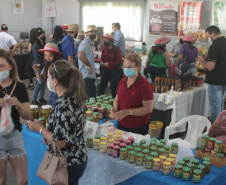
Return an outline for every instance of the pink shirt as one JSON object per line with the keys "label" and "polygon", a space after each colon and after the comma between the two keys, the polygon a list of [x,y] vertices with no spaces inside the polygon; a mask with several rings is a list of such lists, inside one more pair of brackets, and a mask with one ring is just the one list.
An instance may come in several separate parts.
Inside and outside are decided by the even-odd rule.
{"label": "pink shirt", "polygon": [[[217,118],[215,122],[213,123],[215,124],[219,124],[219,127],[222,128],[226,128],[226,110],[225,110],[221,112],[220,113]],[[216,139],[220,140],[224,143],[222,144],[226,144],[226,135],[224,135],[216,137]]]}

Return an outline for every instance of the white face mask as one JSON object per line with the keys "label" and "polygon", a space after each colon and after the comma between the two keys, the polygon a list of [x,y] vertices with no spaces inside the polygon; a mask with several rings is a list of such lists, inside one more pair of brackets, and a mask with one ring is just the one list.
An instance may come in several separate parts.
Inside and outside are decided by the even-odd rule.
{"label": "white face mask", "polygon": [[1,71],[0,74],[0,81],[2,81],[6,80],[9,76],[9,70],[4,70],[6,71]]}
{"label": "white face mask", "polygon": [[50,86],[50,83],[47,77],[47,86],[49,90],[49,91],[53,92],[57,92],[55,90],[55,88],[51,88]]}

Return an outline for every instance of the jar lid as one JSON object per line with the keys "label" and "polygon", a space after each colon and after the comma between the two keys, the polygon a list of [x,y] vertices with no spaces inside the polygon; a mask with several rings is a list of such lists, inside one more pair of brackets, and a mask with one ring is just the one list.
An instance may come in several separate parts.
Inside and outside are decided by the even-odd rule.
{"label": "jar lid", "polygon": [[98,99],[97,102],[100,103],[102,102],[102,99]]}
{"label": "jar lid", "polygon": [[95,139],[100,139],[102,137],[99,135],[95,135]]}
{"label": "jar lid", "polygon": [[145,156],[147,157],[145,159],[149,161],[153,160],[153,157],[149,156]]}
{"label": "jar lid", "polygon": [[180,164],[176,165],[175,164],[175,169],[182,169],[182,165],[178,165]]}
{"label": "jar lid", "polygon": [[142,147],[146,148],[150,145],[147,144],[142,144]]}
{"label": "jar lid", "polygon": [[157,138],[151,138],[151,141],[157,141]]}
{"label": "jar lid", "polygon": [[153,161],[158,162],[161,160],[158,158],[154,158]]}
{"label": "jar lid", "polygon": [[166,152],[165,151],[165,149],[164,148],[160,148],[158,151],[162,153]]}
{"label": "jar lid", "polygon": [[98,108],[98,111],[104,111],[104,108]]}
{"label": "jar lid", "polygon": [[178,146],[178,143],[174,142],[173,141],[172,146]]}
{"label": "jar lid", "polygon": [[100,95],[100,97],[105,97],[105,95]]}
{"label": "jar lid", "polygon": [[109,101],[105,101],[102,103],[107,104],[109,103]]}
{"label": "jar lid", "polygon": [[137,153],[136,156],[139,157],[143,157],[143,154],[141,153]]}
{"label": "jar lid", "polygon": [[199,149],[205,149],[205,147],[201,146],[200,145]]}
{"label": "jar lid", "polygon": [[155,141],[151,141],[150,144],[152,145],[156,145],[158,143]]}
{"label": "jar lid", "polygon": [[199,160],[198,159],[194,159],[193,158],[192,163],[199,163]]}
{"label": "jar lid", "polygon": [[98,108],[98,106],[96,106],[92,108],[94,109],[92,110],[97,110]]}
{"label": "jar lid", "polygon": [[89,140],[92,140],[94,138],[91,136],[87,136],[88,141]]}
{"label": "jar lid", "polygon": [[134,148],[130,145],[128,145],[125,147],[129,150],[132,150]]}
{"label": "jar lid", "polygon": [[103,137],[102,135],[101,140],[107,140],[107,137]]}
{"label": "jar lid", "polygon": [[86,105],[87,106],[91,104],[87,102]]}
{"label": "jar lid", "polygon": [[104,101],[108,100],[108,98],[104,97],[103,99]]}
{"label": "jar lid", "polygon": [[216,154],[216,151],[212,150],[211,151],[212,154]]}
{"label": "jar lid", "polygon": [[169,154],[169,157],[172,158],[176,158],[176,154]]}
{"label": "jar lid", "polygon": [[197,174],[201,174],[202,171],[198,169],[194,169],[196,170],[193,170],[193,173]]}
{"label": "jar lid", "polygon": [[95,103],[98,105],[99,105],[103,104],[100,102]]}
{"label": "jar lid", "polygon": [[95,98],[94,97],[90,97],[90,100],[95,100]]}
{"label": "jar lid", "polygon": [[175,160],[172,158],[167,158],[167,161],[173,162]]}
{"label": "jar lid", "polygon": [[115,145],[119,145],[121,143],[118,141],[114,141],[113,145],[114,144]]}
{"label": "jar lid", "polygon": [[217,140],[216,143],[218,144],[222,144],[222,141],[221,140]]}
{"label": "jar lid", "polygon": [[157,150],[157,147],[153,146],[149,148],[151,149],[149,150]]}
{"label": "jar lid", "polygon": [[141,150],[141,148],[137,147],[133,149],[135,150],[133,151],[140,152]]}
{"label": "jar lid", "polygon": [[211,137],[209,139],[213,141],[214,141],[215,138]]}
{"label": "jar lid", "polygon": [[110,99],[114,98],[111,96],[106,97],[109,99]]}
{"label": "jar lid", "polygon": [[209,138],[208,135],[202,135],[202,138]]}
{"label": "jar lid", "polygon": [[137,143],[133,143],[133,147],[138,147],[140,145]]}
{"label": "jar lid", "polygon": [[130,153],[128,154],[135,155],[136,153],[136,152],[132,150],[128,152]]}
{"label": "jar lid", "polygon": [[108,139],[109,142],[114,142],[115,140],[111,138],[112,139]]}
{"label": "jar lid", "polygon": [[208,161],[203,161],[203,165],[210,165],[210,162]]}
{"label": "jar lid", "polygon": [[105,142],[100,142],[100,145],[107,145],[107,143]]}
{"label": "jar lid", "polygon": [[122,132],[118,130],[117,132],[116,130],[116,134],[122,134]]}
{"label": "jar lid", "polygon": [[191,170],[189,167],[185,167],[184,166],[183,171],[188,172]]}
{"label": "jar lid", "polygon": [[101,107],[103,108],[107,108],[107,105],[103,105],[103,103]]}
{"label": "jar lid", "polygon": [[183,160],[186,161],[190,161],[190,158],[188,157],[184,157]]}
{"label": "jar lid", "polygon": [[100,96],[96,96],[96,99],[100,99],[102,97]]}
{"label": "jar lid", "polygon": [[109,148],[113,148],[114,145],[112,144],[108,144],[107,147]]}
{"label": "jar lid", "polygon": [[181,160],[177,162],[177,164],[182,165],[186,164],[185,163],[185,162]]}
{"label": "jar lid", "polygon": [[147,142],[144,140],[140,140],[140,143],[145,144]]}
{"label": "jar lid", "polygon": [[160,139],[160,143],[165,143],[167,141],[164,139]]}
{"label": "jar lid", "polygon": [[197,168],[201,170],[205,169],[205,166],[203,165],[198,165]]}
{"label": "jar lid", "polygon": [[40,121],[44,121],[46,119],[42,117],[41,117],[37,119]]}
{"label": "jar lid", "polygon": [[113,108],[108,106],[107,109],[110,110]]}
{"label": "jar lid", "polygon": [[165,144],[164,149],[170,149],[170,146],[166,145]]}
{"label": "jar lid", "polygon": [[110,102],[113,102],[115,100],[113,99],[109,99]]}
{"label": "jar lid", "polygon": [[118,141],[124,141],[124,138],[120,137],[119,139],[118,137]]}
{"label": "jar lid", "polygon": [[170,164],[171,163],[166,161],[162,163],[164,164],[163,165],[169,166]]}
{"label": "jar lid", "polygon": [[125,147],[126,147],[126,143],[120,143],[120,146]]}
{"label": "jar lid", "polygon": [[116,134],[115,137],[117,138],[121,138],[121,134]]}
{"label": "jar lid", "polygon": [[192,163],[187,163],[186,166],[192,168],[194,167],[194,164]]}
{"label": "jar lid", "polygon": [[208,157],[205,157],[204,156],[203,161],[209,161],[212,160]]}
{"label": "jar lid", "polygon": [[126,152],[127,150],[127,149],[123,147],[123,148],[120,149],[120,151]]}
{"label": "jar lid", "polygon": [[93,108],[88,108],[86,112],[89,111],[89,112],[93,112]]}
{"label": "jar lid", "polygon": [[149,153],[149,150],[145,149],[141,151],[143,152],[141,153],[145,153],[145,154]]}
{"label": "jar lid", "polygon": [[223,157],[225,155],[222,153],[217,153],[217,155],[216,153],[217,157]]}
{"label": "jar lid", "polygon": [[36,105],[30,105],[30,109],[38,109],[38,106]]}
{"label": "jar lid", "polygon": [[107,134],[108,136],[112,136],[115,135],[111,132],[108,132]]}
{"label": "jar lid", "polygon": [[99,113],[98,112],[94,112],[93,115],[99,115]]}
{"label": "jar lid", "polygon": [[129,138],[128,136],[128,140],[134,140],[134,137],[130,136]]}
{"label": "jar lid", "polygon": [[155,152],[151,152],[151,156],[157,156],[159,155]]}
{"label": "jar lid", "polygon": [[159,147],[163,147],[163,143],[158,143],[157,146]]}
{"label": "jar lid", "polygon": [[44,105],[43,104],[42,109],[52,109],[52,106],[50,105]]}
{"label": "jar lid", "polygon": [[94,142],[98,142],[96,143],[100,142],[100,139],[94,139]]}
{"label": "jar lid", "polygon": [[162,160],[166,159],[166,156],[162,155],[158,157]]}
{"label": "jar lid", "polygon": [[92,114],[92,111],[86,111],[86,114]]}
{"label": "jar lid", "polygon": [[93,104],[92,107],[97,107],[97,105],[95,104]]}
{"label": "jar lid", "polygon": [[112,147],[114,148],[113,149],[117,150],[121,148],[117,145]]}
{"label": "jar lid", "polygon": [[130,145],[131,141],[132,140],[125,140],[125,143],[129,143]]}

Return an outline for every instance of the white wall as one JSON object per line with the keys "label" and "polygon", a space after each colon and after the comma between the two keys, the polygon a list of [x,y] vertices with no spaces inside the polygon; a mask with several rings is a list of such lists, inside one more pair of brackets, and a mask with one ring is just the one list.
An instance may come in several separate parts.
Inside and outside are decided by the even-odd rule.
{"label": "white wall", "polygon": [[9,28],[9,34],[13,35],[16,39],[19,38],[19,32],[25,32],[23,31],[30,32],[31,28],[43,26],[42,25],[42,18],[41,13],[42,15],[41,8],[41,0],[24,0],[24,14],[22,15],[13,15],[12,12],[11,0],[0,0],[0,25],[2,24],[6,24]]}

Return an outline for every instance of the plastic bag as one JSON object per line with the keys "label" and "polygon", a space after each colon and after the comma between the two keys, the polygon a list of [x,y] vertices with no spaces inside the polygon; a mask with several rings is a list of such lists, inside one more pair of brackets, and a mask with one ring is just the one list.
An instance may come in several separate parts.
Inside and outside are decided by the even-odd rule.
{"label": "plastic bag", "polygon": [[[8,105],[7,105],[3,107],[2,107],[1,111],[1,115],[0,120],[1,120],[0,125],[0,135],[6,135],[10,134],[13,130],[14,128],[14,124],[11,117],[11,113],[12,107]],[[10,97],[9,95],[5,95],[4,99],[9,99]]]}

